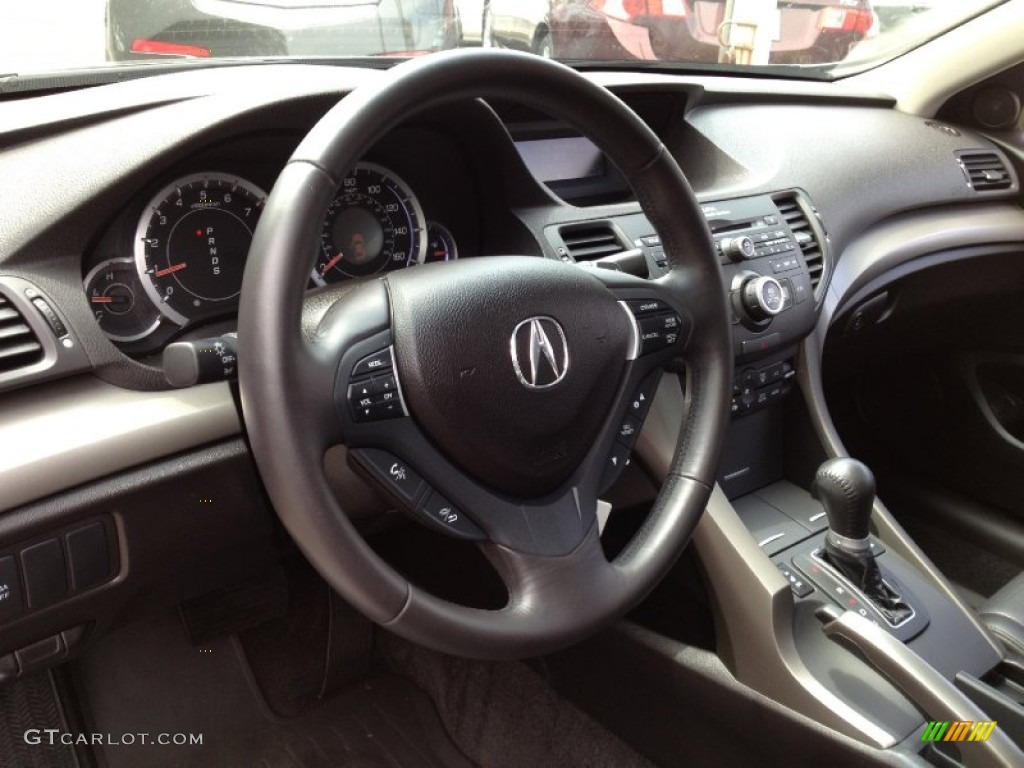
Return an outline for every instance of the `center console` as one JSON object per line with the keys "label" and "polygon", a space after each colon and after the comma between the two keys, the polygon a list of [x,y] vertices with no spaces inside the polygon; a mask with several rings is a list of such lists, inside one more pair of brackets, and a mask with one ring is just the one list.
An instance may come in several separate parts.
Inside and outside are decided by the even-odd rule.
{"label": "center console", "polygon": [[[1012,736],[1024,739],[1024,708],[1007,693],[1023,675],[976,617],[876,498],[868,469],[840,456],[847,454],[833,428],[823,399],[815,329],[829,271],[828,236],[811,202],[798,189],[702,204],[722,266],[732,311],[735,368],[731,422],[717,485],[693,540],[716,610],[717,652],[737,680],[820,723],[878,749],[893,750],[934,765],[1024,765],[1024,756]],[[663,245],[643,215],[629,214],[600,220],[547,226],[545,236],[559,258],[597,268],[627,269],[656,279],[668,268]],[[685,405],[682,380],[671,374],[663,377],[635,450],[656,473],[667,473]],[[973,723],[995,723],[975,744],[936,743],[934,723]],[[810,455],[794,461],[792,443],[801,443]]]}

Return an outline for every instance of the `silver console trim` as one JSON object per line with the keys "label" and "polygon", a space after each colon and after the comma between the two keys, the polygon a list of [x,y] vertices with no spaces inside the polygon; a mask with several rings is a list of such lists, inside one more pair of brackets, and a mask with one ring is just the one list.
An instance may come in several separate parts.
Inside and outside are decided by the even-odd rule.
{"label": "silver console trim", "polygon": [[[788,582],[760,547],[717,484],[692,539],[699,557],[713,578],[708,580],[715,609],[721,620],[718,654],[739,682],[813,719],[872,746],[888,749],[900,742],[897,737],[858,712],[820,683],[802,662],[793,635],[794,602]],[[665,477],[669,471],[684,410],[683,391],[677,374],[665,373],[661,380],[635,451],[657,477]]]}
{"label": "silver console trim", "polygon": [[[987,721],[991,718],[954,685],[919,655],[887,632],[856,613],[846,611],[823,626],[825,634],[831,638],[838,638],[855,646],[872,665],[902,691],[931,718],[943,721]],[[1024,755],[1005,733],[997,728],[985,742],[967,742],[960,745],[961,760],[969,768],[1013,768],[1024,765]]]}
{"label": "silver console trim", "polygon": [[124,389],[87,375],[5,394],[0,404],[0,513],[60,491],[145,463],[241,433],[239,417],[228,384],[217,383],[170,391],[142,392]]}

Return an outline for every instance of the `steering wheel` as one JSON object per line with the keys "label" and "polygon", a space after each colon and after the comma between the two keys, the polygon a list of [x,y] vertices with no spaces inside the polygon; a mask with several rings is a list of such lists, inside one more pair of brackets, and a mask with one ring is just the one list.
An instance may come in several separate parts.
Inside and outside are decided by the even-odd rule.
{"label": "steering wheel", "polygon": [[[285,166],[267,202],[248,257],[239,316],[241,398],[244,418],[257,464],[277,513],[305,555],[332,587],[373,621],[415,642],[444,652],[482,658],[524,657],[551,651],[577,641],[626,613],[654,587],[682,552],[709,498],[729,413],[732,371],[730,316],[720,266],[698,201],[673,158],[646,124],[615,96],[564,65],[523,53],[462,49],[404,62],[343,98],[307,135]],[[626,177],[664,246],[670,270],[656,281],[529,256],[486,257],[417,266],[332,292],[305,295],[324,214],[347,173],[382,134],[419,109],[472,97],[510,99],[561,119],[595,142]],[[441,599],[406,580],[375,553],[355,530],[325,476],[324,456],[329,447],[344,443],[358,468],[387,487],[400,506],[440,531],[477,542],[505,583],[510,599],[499,611],[472,608]],[[685,408],[671,469],[643,526],[612,563],[601,550],[596,513],[598,495],[620,465],[663,368],[682,357],[686,365]],[[316,327],[303,330],[304,306],[331,302]]]}

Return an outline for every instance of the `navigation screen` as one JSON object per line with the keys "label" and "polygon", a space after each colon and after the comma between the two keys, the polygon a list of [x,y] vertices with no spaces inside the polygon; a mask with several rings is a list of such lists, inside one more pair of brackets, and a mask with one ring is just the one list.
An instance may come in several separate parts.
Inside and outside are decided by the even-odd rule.
{"label": "navigation screen", "polygon": [[606,172],[606,160],[600,150],[588,139],[581,137],[565,137],[550,139],[518,141],[516,146],[525,163],[534,176],[543,182],[565,181],[605,176]]}

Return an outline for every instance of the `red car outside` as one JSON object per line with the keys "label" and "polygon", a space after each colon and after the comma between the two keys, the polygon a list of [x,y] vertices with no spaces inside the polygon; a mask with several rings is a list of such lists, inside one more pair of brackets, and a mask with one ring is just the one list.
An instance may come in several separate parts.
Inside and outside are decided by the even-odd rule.
{"label": "red car outside", "polygon": [[[552,0],[550,23],[556,57],[569,60],[579,59],[718,62],[731,25],[726,23],[727,3],[723,0]],[[798,2],[780,2],[764,15],[770,37],[769,64],[817,64],[843,60],[853,45],[874,32],[878,24],[869,0],[802,0]]]}

